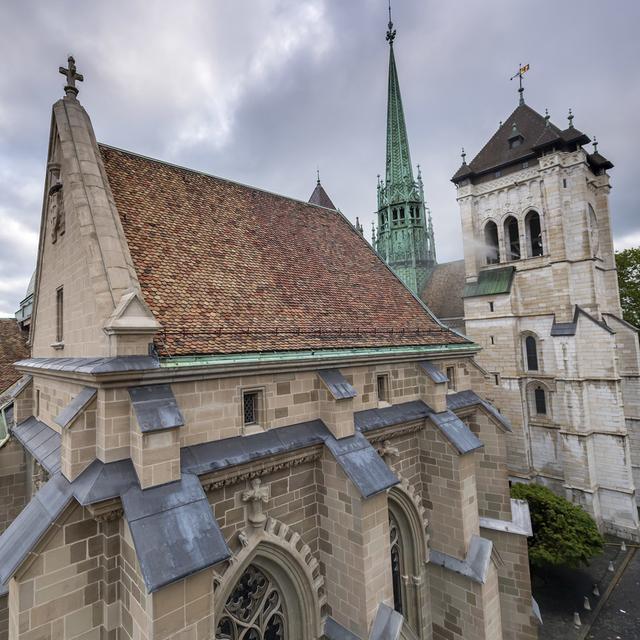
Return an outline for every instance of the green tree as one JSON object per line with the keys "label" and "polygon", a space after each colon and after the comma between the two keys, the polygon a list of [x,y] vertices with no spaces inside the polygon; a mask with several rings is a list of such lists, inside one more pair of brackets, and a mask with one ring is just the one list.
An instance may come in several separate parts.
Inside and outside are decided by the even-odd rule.
{"label": "green tree", "polygon": [[636,327],[640,327],[640,248],[630,248],[622,251],[616,252],[615,256],[622,309],[623,311],[623,319]]}
{"label": "green tree", "polygon": [[512,486],[511,493],[512,497],[525,500],[529,503],[533,532],[533,536],[528,540],[530,564],[535,567],[564,566],[576,568],[583,564],[587,565],[590,558],[602,552],[604,541],[597,529],[595,522],[582,508],[555,494],[544,486],[533,484],[518,484]]}

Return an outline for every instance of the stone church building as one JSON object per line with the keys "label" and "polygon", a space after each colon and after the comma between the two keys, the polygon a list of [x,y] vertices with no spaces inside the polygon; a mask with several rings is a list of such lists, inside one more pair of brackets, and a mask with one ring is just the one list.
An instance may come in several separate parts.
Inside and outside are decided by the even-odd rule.
{"label": "stone church building", "polygon": [[[28,356],[14,364],[22,377],[7,391],[13,405],[10,436],[0,445],[0,488],[11,487],[0,503],[0,638],[87,640],[358,640],[527,640],[538,637],[526,555],[530,524],[527,504],[510,499],[505,436],[512,426],[484,397],[486,377],[475,359],[480,346],[442,325],[390,270],[351,223],[334,209],[296,200],[97,143],[91,121],[77,98],[80,75],[70,57],[64,97],[53,104]],[[408,217],[425,216],[417,193],[407,187]]]}
{"label": "stone church building", "polygon": [[574,126],[572,113],[564,130],[525,104],[521,83],[519,104],[468,165],[463,150],[463,163],[454,176],[463,230],[464,260],[437,265],[432,220],[426,215],[421,175],[414,179],[392,47],[390,61],[387,124],[387,160],[385,181],[378,184],[378,215],[372,243],[391,268],[442,322],[483,347],[477,358],[491,386],[486,395],[510,421],[514,431],[507,437],[509,471],[512,481],[541,482],[590,511],[603,530],[636,540],[640,536],[635,486],[640,482],[640,352],[637,329],[622,320],[608,202],[611,162],[598,152],[595,141],[591,153],[584,148],[591,140]]}

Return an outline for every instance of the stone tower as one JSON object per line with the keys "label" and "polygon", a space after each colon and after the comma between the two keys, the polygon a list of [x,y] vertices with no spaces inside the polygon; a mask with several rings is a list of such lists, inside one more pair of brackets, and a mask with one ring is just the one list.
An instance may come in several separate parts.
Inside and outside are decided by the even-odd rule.
{"label": "stone tower", "polygon": [[634,538],[639,534],[634,483],[640,461],[640,385],[638,376],[640,359],[636,329],[622,321],[608,203],[610,183],[607,171],[614,166],[594,148],[591,153],[583,147],[591,140],[574,126],[571,111],[567,128],[560,128],[525,104],[521,93],[520,103],[469,165],[465,160],[452,179],[456,186],[462,221],[465,263],[464,312],[467,335],[483,347],[478,362],[492,375],[494,404],[510,418],[515,431],[509,437],[509,464],[512,480],[541,482],[591,511],[602,529]]}
{"label": "stone tower", "polygon": [[384,182],[378,180],[377,193],[378,210],[377,217],[377,236],[374,229],[373,244],[381,256],[408,287],[417,295],[422,290],[436,262],[433,228],[430,214],[425,206],[422,178],[419,169],[416,180],[414,178],[393,47],[396,32],[390,17],[386,38],[390,46],[389,57],[386,169]]}

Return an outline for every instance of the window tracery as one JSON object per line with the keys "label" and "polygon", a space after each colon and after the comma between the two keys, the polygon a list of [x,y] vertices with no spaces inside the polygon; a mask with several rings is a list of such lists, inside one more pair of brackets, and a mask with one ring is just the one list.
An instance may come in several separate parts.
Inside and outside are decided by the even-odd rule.
{"label": "window tracery", "polygon": [[241,576],[226,603],[216,630],[216,640],[288,640],[286,614],[283,595],[279,587],[268,574],[264,572],[254,564],[250,564]]}

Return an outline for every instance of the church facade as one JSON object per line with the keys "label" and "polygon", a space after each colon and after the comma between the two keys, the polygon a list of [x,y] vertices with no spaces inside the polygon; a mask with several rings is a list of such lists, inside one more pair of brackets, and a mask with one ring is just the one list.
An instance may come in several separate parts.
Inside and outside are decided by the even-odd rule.
{"label": "church facade", "polygon": [[[505,440],[512,426],[482,395],[486,378],[475,360],[479,345],[443,326],[375,254],[358,229],[331,207],[302,202],[97,143],[90,119],[77,98],[79,75],[70,57],[64,96],[53,107],[28,357],[14,364],[22,377],[6,392],[14,408],[10,436],[0,447],[0,481],[24,483],[0,536],[0,639],[10,639],[353,640],[530,640],[537,636],[527,557],[530,523],[527,503],[510,499]],[[404,202],[424,216],[419,193],[412,192]]]}
{"label": "church facade", "polygon": [[[488,398],[507,416],[515,429],[508,437],[508,458],[511,481],[541,482],[589,511],[603,530],[636,540],[640,536],[635,486],[640,482],[640,353],[637,329],[622,320],[608,203],[610,162],[595,149],[586,151],[590,139],[573,125],[573,114],[564,130],[525,104],[521,85],[520,103],[469,165],[463,152],[463,163],[454,176],[463,230],[464,260],[436,264],[432,223],[421,216],[424,205],[421,177],[413,184],[405,126],[392,48],[390,60],[386,182],[378,185],[379,218],[372,242],[382,257],[411,290],[418,295],[442,322],[483,347],[476,360],[486,372]],[[411,211],[414,204],[419,216],[399,218],[398,211]],[[388,191],[395,193],[389,206]],[[405,184],[416,188],[402,191]]]}

